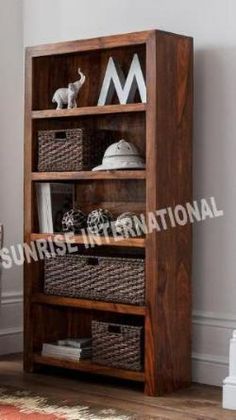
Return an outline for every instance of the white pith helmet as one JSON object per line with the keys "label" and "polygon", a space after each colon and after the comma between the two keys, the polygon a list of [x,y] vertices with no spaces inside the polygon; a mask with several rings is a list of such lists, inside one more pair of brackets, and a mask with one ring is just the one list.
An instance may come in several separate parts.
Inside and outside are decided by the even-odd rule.
{"label": "white pith helmet", "polygon": [[118,142],[114,143],[107,148],[104,154],[102,164],[92,169],[94,171],[104,170],[127,169],[141,169],[145,168],[145,164],[143,159],[140,155],[136,147],[132,144],[123,139]]}

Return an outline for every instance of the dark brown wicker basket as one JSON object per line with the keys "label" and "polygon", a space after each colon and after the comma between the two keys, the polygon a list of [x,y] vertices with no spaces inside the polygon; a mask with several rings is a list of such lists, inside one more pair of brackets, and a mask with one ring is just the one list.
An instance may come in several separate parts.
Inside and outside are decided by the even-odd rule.
{"label": "dark brown wicker basket", "polygon": [[38,172],[67,171],[74,171],[89,170],[101,163],[105,151],[112,141],[106,137],[106,133],[102,130],[97,132],[81,128],[75,128],[77,129],[55,130],[46,130],[38,132]]}
{"label": "dark brown wicker basket", "polygon": [[44,272],[45,270],[44,283],[44,292],[47,294],[78,298],[116,302],[139,305],[144,305],[144,290],[145,276],[144,259],[142,259],[82,256],[74,254],[45,259]]}
{"label": "dark brown wicker basket", "polygon": [[143,327],[103,322],[92,320],[92,358],[94,362],[99,364],[136,371],[141,371],[143,367],[142,346]]}

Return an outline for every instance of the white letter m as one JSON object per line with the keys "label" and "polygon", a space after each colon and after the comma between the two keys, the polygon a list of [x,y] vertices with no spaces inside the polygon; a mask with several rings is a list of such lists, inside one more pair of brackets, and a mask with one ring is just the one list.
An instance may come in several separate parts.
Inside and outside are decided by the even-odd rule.
{"label": "white letter m", "polygon": [[137,54],[134,54],[126,81],[122,70],[117,62],[111,57],[109,59],[100,95],[98,102],[98,105],[103,105],[111,103],[113,95],[116,91],[120,104],[132,103],[138,88],[140,96],[142,102],[146,104],[146,87],[144,78],[138,56]]}

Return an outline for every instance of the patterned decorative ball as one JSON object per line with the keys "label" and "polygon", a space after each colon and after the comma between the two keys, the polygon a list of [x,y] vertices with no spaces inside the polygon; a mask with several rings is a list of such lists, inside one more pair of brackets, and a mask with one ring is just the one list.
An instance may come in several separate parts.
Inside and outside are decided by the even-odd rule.
{"label": "patterned decorative ball", "polygon": [[89,214],[87,220],[87,225],[88,229],[91,234],[99,235],[103,235],[107,232],[109,233],[110,231],[109,226],[107,229],[107,225],[111,223],[114,219],[114,218],[110,211],[106,209],[102,209],[101,208],[94,210],[90,213]]}
{"label": "patterned decorative ball", "polygon": [[65,213],[62,219],[62,228],[64,232],[71,232],[78,233],[80,232],[82,228],[86,228],[86,216],[81,210],[77,209],[71,209]]}
{"label": "patterned decorative ball", "polygon": [[[125,212],[118,216],[118,217],[115,223],[116,231],[121,235],[125,237],[129,237],[136,235],[137,233],[137,227],[136,222],[134,218],[136,216],[137,218],[137,215],[135,213],[131,212]],[[135,232],[134,233],[132,236],[132,232]]]}

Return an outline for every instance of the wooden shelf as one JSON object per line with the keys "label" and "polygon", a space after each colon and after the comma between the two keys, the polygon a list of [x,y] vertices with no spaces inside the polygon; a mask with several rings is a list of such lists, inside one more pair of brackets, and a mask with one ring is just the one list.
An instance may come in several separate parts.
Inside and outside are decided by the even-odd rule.
{"label": "wooden shelf", "polygon": [[126,314],[139,315],[141,316],[146,314],[146,308],[143,306],[138,306],[119,303],[106,302],[100,301],[89,300],[85,299],[69,298],[58,296],[54,296],[46,295],[42,293],[34,294],[32,299],[34,303],[49,305],[62,306],[79,308],[103,311]]}
{"label": "wooden shelf", "polygon": [[64,109],[60,110],[52,109],[32,111],[31,116],[33,119],[54,118],[61,118],[83,116],[87,116],[109,114],[125,113],[136,112],[142,112],[146,111],[146,104],[140,103],[135,103],[133,104],[129,104],[121,105],[119,104],[115,105],[95,106],[85,107],[70,109]]}
{"label": "wooden shelf", "polygon": [[90,171],[68,172],[33,172],[31,177],[33,181],[61,181],[72,180],[70,181],[79,180],[116,180],[124,179],[122,180],[135,179],[146,179],[146,170],[131,170],[123,171],[125,170],[120,171],[116,171]]}
{"label": "wooden shelf", "polygon": [[[94,243],[99,246],[103,245],[104,246],[134,247],[141,248],[145,248],[145,238],[130,238],[124,239],[117,241],[112,237],[106,238],[101,236],[99,237],[92,236],[87,238],[88,240],[91,239],[91,243]],[[85,245],[85,241],[83,235],[75,235],[70,238],[60,233],[56,234],[50,233],[45,234],[39,233],[31,233],[31,241],[43,240],[52,241],[59,240],[63,242]],[[94,238],[98,239],[96,243]]]}
{"label": "wooden shelf", "polygon": [[100,374],[134,381],[143,382],[144,380],[144,372],[138,372],[121,369],[100,365],[94,363],[90,360],[82,360],[77,362],[63,359],[48,357],[43,356],[39,354],[34,354],[33,359],[35,363],[44,365],[53,366],[85,372],[88,372],[94,374]]}

